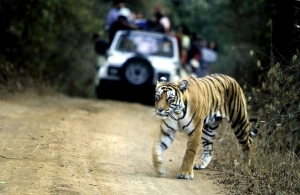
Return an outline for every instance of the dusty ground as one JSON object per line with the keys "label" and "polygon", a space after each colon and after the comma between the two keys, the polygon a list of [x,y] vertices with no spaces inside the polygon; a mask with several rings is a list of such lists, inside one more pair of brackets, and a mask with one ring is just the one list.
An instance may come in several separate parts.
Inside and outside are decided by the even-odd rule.
{"label": "dusty ground", "polygon": [[0,103],[0,195],[53,194],[91,195],[102,194],[161,194],[165,195],[174,194],[201,194],[205,195],[218,194],[227,194],[226,190],[216,183],[216,174],[210,170],[195,171],[195,180],[179,180],[175,178],[180,167],[186,144],[187,137],[179,132],[173,144],[165,153],[165,159],[168,172],[165,178],[157,177],[152,166],[151,155],[152,144],[157,138],[159,130],[157,120],[152,111],[151,107],[135,103],[128,103],[119,101],[72,98],[56,93],[46,93],[41,94],[34,91],[28,91],[20,93],[2,93]]}

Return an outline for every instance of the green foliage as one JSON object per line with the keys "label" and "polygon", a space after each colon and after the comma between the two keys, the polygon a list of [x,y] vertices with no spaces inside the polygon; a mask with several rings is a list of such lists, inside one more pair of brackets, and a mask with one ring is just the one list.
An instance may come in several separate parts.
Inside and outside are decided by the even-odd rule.
{"label": "green foliage", "polygon": [[[299,100],[300,90],[300,63],[299,56],[295,55],[290,63],[281,63],[277,62],[274,66],[267,68],[266,77],[263,77],[260,88],[252,88],[252,95],[248,99],[250,107],[250,116],[259,117],[261,121],[258,137],[253,139],[252,158],[252,164],[249,172],[244,171],[242,167],[231,165],[239,158],[233,155],[237,150],[235,146],[237,144],[235,136],[229,131],[222,135],[220,141],[216,144],[222,144],[221,151],[219,151],[218,161],[223,163],[216,164],[214,168],[222,172],[223,176],[220,180],[220,183],[226,184],[232,194],[300,194],[300,173],[299,175],[300,163],[299,159],[300,151],[300,104]],[[239,188],[235,188],[238,184]]]}
{"label": "green foliage", "polygon": [[239,82],[244,83],[256,84],[257,77],[253,77],[258,70],[254,63],[253,57],[249,55],[250,50],[258,50],[262,46],[260,41],[261,33],[266,33],[265,29],[267,28],[266,23],[268,18],[263,9],[265,1],[254,1],[256,2],[240,1],[217,0],[207,1],[187,0],[182,2],[179,6],[174,8],[176,11],[171,13],[171,17],[175,28],[180,25],[183,24],[187,25],[192,31],[197,33],[199,37],[208,40],[216,40],[219,49],[218,54],[218,60],[213,64],[211,72],[216,72],[230,75],[236,78]]}
{"label": "green foliage", "polygon": [[90,46],[91,33],[98,31],[99,20],[95,14],[93,7],[95,3],[93,0],[81,0],[75,1],[67,0],[63,1],[55,0],[42,1],[38,0],[2,0],[0,8],[1,38],[0,55],[1,63],[0,68],[2,77],[7,77],[5,72],[6,62],[13,63],[18,74],[25,74],[40,79],[46,79],[53,81],[59,78],[72,68],[76,63],[84,61],[89,62],[93,53],[86,49]]}
{"label": "green foliage", "polygon": [[300,110],[299,112],[300,104],[299,100],[300,90],[300,62],[295,55],[291,64],[284,64],[276,63],[276,65],[270,68],[267,74],[267,80],[262,83],[261,91],[253,90],[253,92],[257,98],[255,104],[259,105],[257,111],[264,119],[267,125],[265,130],[269,136],[276,137],[278,140],[266,140],[267,144],[265,150],[271,152],[288,150],[298,155],[300,154],[300,144],[299,140],[300,136]]}

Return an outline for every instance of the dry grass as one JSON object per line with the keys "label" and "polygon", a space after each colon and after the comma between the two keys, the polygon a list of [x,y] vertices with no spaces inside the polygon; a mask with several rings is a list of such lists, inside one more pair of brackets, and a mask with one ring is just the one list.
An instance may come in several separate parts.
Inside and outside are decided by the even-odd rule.
{"label": "dry grass", "polygon": [[[223,123],[216,136],[215,145],[214,158],[210,166],[211,169],[221,172],[219,183],[224,184],[229,190],[231,195],[234,194],[238,194],[245,195],[243,194],[264,195],[268,194],[281,195],[296,195],[300,194],[300,164],[297,155],[287,149],[282,149],[282,144],[280,139],[277,140],[276,137],[270,137],[267,133],[266,126],[262,125],[258,137],[253,139],[251,171],[248,172],[242,167],[238,163],[241,152],[241,148],[238,143],[230,126],[226,122]],[[272,146],[270,150],[269,146]]]}

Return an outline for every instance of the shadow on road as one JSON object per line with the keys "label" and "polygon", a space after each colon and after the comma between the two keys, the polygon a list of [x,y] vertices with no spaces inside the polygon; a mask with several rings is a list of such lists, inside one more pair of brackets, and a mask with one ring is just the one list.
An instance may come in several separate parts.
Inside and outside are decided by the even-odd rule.
{"label": "shadow on road", "polygon": [[100,92],[101,93],[105,93],[105,95],[98,96],[98,99],[109,99],[121,101],[132,102],[140,103],[149,106],[154,106],[155,87],[150,86],[144,87],[146,86],[140,87],[121,85],[117,85],[119,86],[111,86]]}

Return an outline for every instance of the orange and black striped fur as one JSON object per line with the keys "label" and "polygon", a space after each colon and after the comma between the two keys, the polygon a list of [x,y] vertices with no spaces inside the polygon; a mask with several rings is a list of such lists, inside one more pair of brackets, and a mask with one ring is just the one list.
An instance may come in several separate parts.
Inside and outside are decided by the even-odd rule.
{"label": "orange and black striped fur", "polygon": [[[246,107],[246,101],[242,90],[238,83],[232,78],[228,76],[219,74],[213,74],[202,78],[197,78],[190,76],[173,83],[167,82],[163,77],[161,81],[157,82],[155,98],[155,113],[162,120],[160,125],[161,131],[159,141],[155,142],[153,149],[153,162],[156,169],[159,174],[163,175],[164,171],[162,166],[163,162],[163,152],[172,144],[176,130],[184,131],[188,136],[187,148],[184,157],[180,173],[176,177],[180,179],[194,179],[193,169],[205,169],[212,159],[213,146],[213,142],[218,126],[222,119],[226,119],[231,125],[238,140],[242,147],[242,157],[247,164],[250,165],[250,160],[249,156],[251,141],[250,137],[256,135],[258,128],[253,131],[250,130],[249,121]],[[203,154],[200,160],[195,162],[195,155],[202,139],[203,147]]]}

